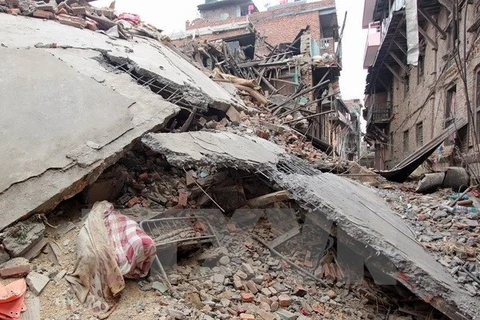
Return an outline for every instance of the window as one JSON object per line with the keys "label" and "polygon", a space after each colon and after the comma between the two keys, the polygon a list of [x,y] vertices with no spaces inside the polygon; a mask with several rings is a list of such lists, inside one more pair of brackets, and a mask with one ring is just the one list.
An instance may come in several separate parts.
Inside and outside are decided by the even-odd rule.
{"label": "window", "polygon": [[423,78],[424,72],[425,61],[425,57],[424,54],[420,54],[418,58],[418,80],[420,81],[421,78]]}
{"label": "window", "polygon": [[476,121],[476,133],[477,141],[473,142],[477,144],[480,143],[480,69],[476,74],[475,98]]}
{"label": "window", "polygon": [[[458,21],[453,20],[447,30],[448,34],[447,35],[447,45],[448,49],[454,49],[455,46],[458,39],[458,25],[457,27]],[[450,53],[452,52],[451,50]]]}
{"label": "window", "polygon": [[394,134],[392,131],[390,134],[390,154],[393,159],[394,153]]}
{"label": "window", "polygon": [[409,75],[406,75],[404,79],[404,97],[407,98],[409,93],[410,87],[410,79]]}
{"label": "window", "polygon": [[416,137],[416,141],[417,147],[421,147],[422,146],[424,141],[423,134],[423,122],[420,122],[416,124],[416,133],[415,131]]}
{"label": "window", "polygon": [[448,89],[446,95],[445,117],[445,128],[446,128],[451,124],[453,123],[455,113],[456,99],[456,87],[455,85]]}
{"label": "window", "polygon": [[405,130],[403,133],[403,148],[404,152],[409,152],[409,130]]}
{"label": "window", "polygon": [[[456,96],[456,86],[454,85],[447,90],[446,95],[445,117],[444,127],[446,128],[452,124],[453,123],[454,123],[455,118]],[[454,143],[456,135],[454,132],[452,135],[448,137],[445,141],[445,145],[451,145]]]}

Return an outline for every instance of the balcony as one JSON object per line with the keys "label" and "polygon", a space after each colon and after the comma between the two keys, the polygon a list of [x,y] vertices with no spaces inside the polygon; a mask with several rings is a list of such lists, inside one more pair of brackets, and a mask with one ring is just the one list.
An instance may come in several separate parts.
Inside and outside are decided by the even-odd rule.
{"label": "balcony", "polygon": [[385,124],[390,122],[392,115],[392,107],[390,103],[387,103],[383,104],[376,104],[372,106],[367,108],[368,112],[367,121],[367,125],[371,123],[378,124]]}
{"label": "balcony", "polygon": [[369,24],[367,39],[364,57],[364,69],[367,69],[374,64],[381,42],[381,26],[379,22],[374,22]]}

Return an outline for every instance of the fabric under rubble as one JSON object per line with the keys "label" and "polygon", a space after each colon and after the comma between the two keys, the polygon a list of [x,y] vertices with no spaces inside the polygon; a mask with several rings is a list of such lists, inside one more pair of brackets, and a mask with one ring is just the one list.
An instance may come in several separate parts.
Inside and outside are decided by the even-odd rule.
{"label": "fabric under rubble", "polygon": [[103,319],[109,316],[114,310],[120,294],[125,286],[124,277],[137,279],[147,275],[156,252],[154,241],[139,228],[137,223],[123,215],[115,211],[113,205],[105,200],[94,204],[86,219],[84,224],[80,231],[77,242],[77,260],[75,268],[72,274],[66,276],[66,280],[70,283],[78,299],[92,308],[99,318]]}

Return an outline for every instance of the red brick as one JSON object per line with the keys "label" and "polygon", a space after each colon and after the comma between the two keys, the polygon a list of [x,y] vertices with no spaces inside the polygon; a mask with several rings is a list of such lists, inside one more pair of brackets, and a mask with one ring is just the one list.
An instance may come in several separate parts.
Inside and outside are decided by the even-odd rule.
{"label": "red brick", "polygon": [[21,10],[17,8],[11,8],[7,9],[7,12],[8,14],[17,15],[21,14]]}
{"label": "red brick", "polygon": [[182,191],[179,192],[178,205],[185,206],[183,207],[187,206],[188,202],[188,192],[182,190]]}
{"label": "red brick", "polygon": [[54,17],[55,17],[53,13],[48,11],[38,9],[34,11],[33,16],[38,18],[47,19],[54,19]]}
{"label": "red brick", "polygon": [[4,278],[11,277],[23,277],[27,275],[31,270],[31,266],[27,258],[18,257],[10,260],[6,262],[0,266],[0,277]]}
{"label": "red brick", "polygon": [[241,294],[241,298],[243,302],[253,302],[254,298],[254,295],[252,293],[248,292],[242,292]]}
{"label": "red brick", "polygon": [[136,204],[141,202],[142,200],[142,199],[138,197],[134,197],[128,201],[127,205],[128,207],[132,207]]}

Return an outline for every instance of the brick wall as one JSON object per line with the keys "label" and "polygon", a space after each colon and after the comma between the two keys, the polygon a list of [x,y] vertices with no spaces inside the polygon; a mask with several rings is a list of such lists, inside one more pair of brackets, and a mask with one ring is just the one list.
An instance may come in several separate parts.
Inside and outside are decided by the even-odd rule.
{"label": "brick wall", "polygon": [[229,6],[221,8],[212,10],[204,11],[200,12],[203,19],[211,21],[216,21],[221,19],[222,15],[226,14],[230,18],[235,18],[239,16],[240,11],[240,7],[238,6]]}
{"label": "brick wall", "polygon": [[[410,66],[409,89],[406,93],[405,85],[394,76],[392,85],[393,89],[393,118],[390,124],[390,133],[393,133],[393,147],[389,146],[386,151],[386,167],[390,168],[420,147],[416,138],[416,132],[417,124],[421,122],[423,126],[423,140],[424,144],[440,133],[444,129],[447,100],[447,92],[452,86],[456,86],[456,100],[455,117],[462,117],[468,119],[470,128],[474,125],[468,113],[464,86],[459,76],[455,62],[448,63],[448,58],[452,51],[448,44],[448,39],[442,39],[439,32],[429,23],[424,28],[432,39],[437,39],[438,49],[436,51],[430,42],[426,42],[424,69],[423,76],[419,75],[418,68]],[[472,55],[467,66],[467,88],[473,107],[475,103],[476,74],[480,64],[480,42],[477,41],[478,52]],[[443,6],[437,18],[438,24],[443,27],[448,24],[448,12]],[[473,134],[470,130],[468,148],[467,152],[473,152]],[[407,145],[409,146],[408,150],[404,150],[404,133],[407,129],[409,131]],[[472,33],[467,33],[468,39],[468,48],[473,44]],[[472,24],[473,16],[469,15],[467,22],[467,28]],[[434,94],[427,100],[427,96],[433,87],[435,89]],[[460,39],[463,40],[463,27],[460,31]],[[401,74],[400,66],[396,71]]]}
{"label": "brick wall", "polygon": [[[318,41],[321,39],[320,20],[318,11],[308,11],[322,7],[335,6],[335,0],[323,0],[310,3],[305,3],[269,11],[257,12],[248,16],[250,21],[265,39],[270,44],[274,46],[280,43],[288,43],[293,41],[301,29],[309,25],[311,29],[312,38]],[[218,21],[201,18],[186,22],[186,30],[189,31],[202,28],[220,26],[236,22],[245,21],[245,16]],[[218,37],[207,35],[209,36],[202,36],[202,39],[214,39],[224,38],[228,37],[223,35]],[[238,30],[234,32],[229,32],[229,34],[238,35],[243,34],[244,30]]]}

